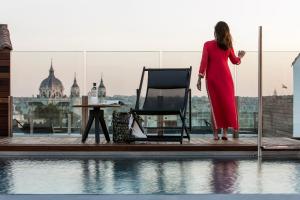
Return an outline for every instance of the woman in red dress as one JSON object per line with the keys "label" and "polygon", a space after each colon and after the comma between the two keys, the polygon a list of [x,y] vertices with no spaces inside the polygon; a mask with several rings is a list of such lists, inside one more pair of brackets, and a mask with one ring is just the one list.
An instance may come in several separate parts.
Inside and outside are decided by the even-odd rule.
{"label": "woman in red dress", "polygon": [[241,58],[245,55],[245,51],[239,51],[237,57],[235,54],[232,45],[232,39],[228,25],[224,22],[221,21],[216,24],[214,33],[215,37],[215,40],[205,42],[203,49],[202,58],[199,71],[199,77],[197,85],[197,89],[201,90],[201,81],[205,76],[207,91],[211,106],[212,120],[212,124],[215,140],[219,140],[218,134],[218,130],[222,128],[223,130],[223,140],[227,140],[227,132],[228,128],[233,128],[235,135],[239,128],[238,119],[238,115],[236,107],[234,89],[234,85],[231,73],[228,64],[228,57],[232,63],[237,65],[241,63]]}

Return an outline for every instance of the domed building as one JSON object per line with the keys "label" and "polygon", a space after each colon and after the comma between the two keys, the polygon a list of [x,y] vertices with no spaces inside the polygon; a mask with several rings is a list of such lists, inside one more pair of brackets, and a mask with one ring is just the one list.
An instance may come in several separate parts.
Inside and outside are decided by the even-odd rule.
{"label": "domed building", "polygon": [[77,83],[76,76],[75,74],[73,84],[71,88],[70,98],[76,98],[80,97],[80,90],[78,85]]}
{"label": "domed building", "polygon": [[39,89],[39,97],[44,98],[63,98],[64,96],[63,91],[65,90],[61,81],[55,77],[54,72],[54,70],[52,65],[52,61],[51,59],[51,64],[49,72],[49,76],[41,82]]}
{"label": "domed building", "polygon": [[102,77],[101,76],[100,86],[99,84],[98,91],[98,98],[102,98],[106,97],[106,89],[104,85]]}

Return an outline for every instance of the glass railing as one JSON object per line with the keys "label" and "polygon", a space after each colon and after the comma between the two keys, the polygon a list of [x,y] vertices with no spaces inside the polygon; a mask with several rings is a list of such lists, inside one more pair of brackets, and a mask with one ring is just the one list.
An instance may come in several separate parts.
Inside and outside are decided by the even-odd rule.
{"label": "glass railing", "polygon": [[81,110],[72,106],[81,103],[81,94],[76,91],[71,96],[71,88],[74,83],[74,91],[77,85],[82,91],[83,86],[84,64],[84,56],[83,52],[33,52],[13,51],[11,54],[12,75],[11,80],[11,93],[13,97],[13,125],[12,130],[15,135],[20,134],[79,134],[81,126]]}
{"label": "glass railing", "polygon": [[258,126],[258,73],[257,62],[258,52],[247,52],[240,65],[230,65],[233,70],[232,71],[233,76],[235,84],[236,101],[238,112],[239,123],[240,129],[240,134],[255,135],[256,137]]}
{"label": "glass railing", "polygon": [[[161,66],[168,68],[187,68],[192,66],[192,73],[190,86],[192,94],[191,109],[191,119],[189,117],[189,113],[187,113],[187,123],[188,125],[190,120],[191,120],[192,128],[192,133],[203,134],[212,133],[211,124],[211,116],[210,105],[206,90],[205,81],[202,81],[203,85],[201,91],[198,90],[196,86],[198,79],[198,74],[199,66],[202,54],[202,52],[198,51],[163,51],[161,53],[160,60]],[[179,117],[176,122],[180,123]]]}
{"label": "glass railing", "polygon": [[300,91],[296,91],[300,82],[296,83],[298,77],[297,73],[299,73],[299,66],[292,66],[292,64],[299,52],[273,52],[264,52],[263,57],[263,121],[263,136],[267,139],[279,137],[271,140],[275,142],[269,142],[269,145],[290,145],[292,144],[290,140],[286,140],[287,138],[300,137],[294,134],[300,133],[296,126],[299,120],[297,117],[297,113],[299,113],[299,109],[297,95]]}
{"label": "glass railing", "polygon": [[51,99],[31,97],[14,97],[13,100],[14,107],[13,116],[13,133],[38,134],[69,134],[80,133],[81,125],[81,110],[77,108],[73,108],[72,105],[76,103],[76,104],[81,102],[81,98],[75,99],[63,98]]}
{"label": "glass railing", "polygon": [[[113,101],[117,102],[121,101],[124,105],[117,109],[113,108],[104,108],[104,116],[108,127],[112,134],[112,115],[113,111],[124,112],[129,112],[131,108],[135,108],[136,98],[136,90],[139,86],[143,67],[149,67],[156,68],[160,66],[160,54],[156,51],[139,51],[117,52],[118,51],[110,52],[87,52],[86,53],[86,80],[87,95],[90,96],[89,94],[94,82],[97,86],[99,99],[105,96],[103,99],[113,102]],[[144,125],[145,127],[157,125],[156,117],[144,116]],[[144,97],[146,92],[145,87],[140,96]]]}
{"label": "glass railing", "polygon": [[[257,96],[258,92],[257,85],[257,52],[247,52],[247,56],[243,59],[242,64],[238,66],[230,64],[230,68],[235,86],[236,101],[239,114],[240,135],[247,136],[256,136],[257,130],[258,100]],[[211,114],[210,103],[207,94],[205,81],[203,81],[202,91],[198,91],[196,87],[198,70],[202,52],[196,51],[188,51],[184,52],[178,51],[171,51],[167,52],[165,51],[161,53],[161,62],[163,67],[180,67],[193,66],[193,74],[191,82],[192,98],[192,123],[193,133],[211,133]]]}
{"label": "glass railing", "polygon": [[[127,112],[136,105],[136,90],[139,85],[143,66],[151,68],[164,67],[164,68],[193,67],[193,73],[191,82],[192,98],[192,131],[196,134],[202,134],[211,133],[211,116],[209,100],[207,96],[205,82],[202,87],[202,91],[198,91],[196,87],[198,70],[201,57],[201,51],[134,51],[120,52],[116,51],[104,52],[97,51],[77,52],[38,52],[12,51],[12,79],[11,92],[13,97],[13,134],[79,134],[82,126],[82,115],[81,108],[74,108],[73,105],[81,104],[82,96],[89,95],[93,82],[99,87],[102,78],[107,100],[123,101],[124,105],[118,111]],[[263,52],[263,132],[264,136],[293,137],[293,87],[293,69],[291,64],[299,52]],[[256,136],[258,125],[258,89],[257,52],[248,52],[239,67],[229,64],[235,85],[236,100],[239,113],[240,136]],[[180,125],[180,119],[167,116],[160,120],[164,120],[163,124]],[[159,120],[155,116],[147,116],[145,126],[157,126]],[[111,127],[113,109],[106,109],[105,114],[107,125]],[[141,95],[145,97],[145,89]],[[52,72],[56,78],[51,77]],[[73,82],[76,77],[76,83]]]}

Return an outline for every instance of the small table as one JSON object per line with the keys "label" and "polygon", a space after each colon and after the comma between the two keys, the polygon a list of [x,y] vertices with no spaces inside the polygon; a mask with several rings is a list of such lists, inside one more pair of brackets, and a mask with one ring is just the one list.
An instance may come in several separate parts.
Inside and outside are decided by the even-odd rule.
{"label": "small table", "polygon": [[83,134],[82,137],[82,142],[84,143],[86,140],[88,136],[89,132],[95,118],[95,142],[98,144],[100,141],[100,129],[99,125],[101,126],[102,132],[105,136],[107,142],[111,142],[110,141],[109,133],[104,119],[104,111],[100,108],[107,108],[111,107],[112,108],[116,108],[120,107],[120,105],[106,104],[95,104],[91,105],[74,105],[73,107],[89,108],[93,108],[91,111],[90,109],[89,118]]}

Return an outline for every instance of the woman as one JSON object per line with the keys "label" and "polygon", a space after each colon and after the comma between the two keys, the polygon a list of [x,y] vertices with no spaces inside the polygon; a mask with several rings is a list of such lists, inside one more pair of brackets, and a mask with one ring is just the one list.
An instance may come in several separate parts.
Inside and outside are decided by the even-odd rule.
{"label": "woman", "polygon": [[234,129],[234,134],[237,134],[239,126],[235,100],[234,87],[233,81],[228,64],[228,57],[232,63],[237,65],[241,63],[241,58],[245,55],[245,51],[238,51],[238,58],[234,52],[232,44],[232,39],[228,25],[225,22],[221,21],[216,24],[214,35],[216,40],[208,41],[204,44],[201,62],[199,72],[199,77],[197,85],[197,89],[201,90],[201,80],[205,77],[208,96],[210,100],[212,117],[212,124],[214,135],[214,140],[219,140],[218,134],[218,130],[222,128],[223,130],[223,140],[227,140],[227,131],[230,127]]}

